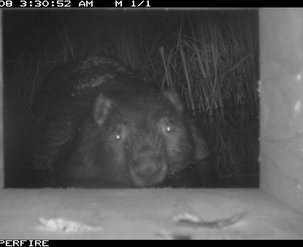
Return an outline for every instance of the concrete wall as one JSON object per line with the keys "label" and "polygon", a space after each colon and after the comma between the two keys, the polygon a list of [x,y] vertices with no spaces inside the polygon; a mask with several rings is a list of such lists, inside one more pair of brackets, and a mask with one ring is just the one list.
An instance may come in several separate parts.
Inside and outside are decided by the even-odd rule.
{"label": "concrete wall", "polygon": [[260,183],[261,188],[281,201],[303,213],[303,108],[303,17],[303,9],[260,9],[260,48],[261,70],[261,133],[260,142],[261,146]]}

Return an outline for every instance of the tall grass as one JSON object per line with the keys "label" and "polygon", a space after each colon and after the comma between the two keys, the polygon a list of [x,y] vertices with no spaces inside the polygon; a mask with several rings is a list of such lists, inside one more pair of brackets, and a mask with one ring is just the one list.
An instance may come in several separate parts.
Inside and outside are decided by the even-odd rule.
{"label": "tall grass", "polygon": [[205,116],[202,121],[204,129],[208,129],[210,142],[217,155],[216,170],[222,177],[233,176],[238,176],[248,171],[247,166],[256,166],[249,171],[257,172],[258,147],[258,130],[259,97],[257,92],[258,68],[258,36],[254,25],[249,18],[245,18],[246,12],[241,13],[237,18],[233,18],[227,13],[201,15],[197,12],[182,16],[178,29],[171,30],[173,43],[169,48],[161,46],[159,51],[163,65],[162,79],[161,83],[165,85],[175,85],[181,92],[184,97],[186,105],[200,120],[202,112]]}
{"label": "tall grass", "polygon": [[91,55],[101,52],[117,56],[134,69],[139,71],[152,83],[156,83],[163,89],[170,86],[177,88],[182,96],[188,111],[195,117],[210,143],[215,155],[215,161],[213,165],[219,178],[253,175],[257,175],[258,143],[258,124],[259,102],[257,90],[258,70],[258,31],[256,23],[252,23],[251,13],[246,11],[234,13],[226,12],[208,12],[192,11],[175,13],[171,19],[163,14],[156,24],[147,26],[137,20],[116,22],[108,31],[94,29],[84,36],[75,35],[71,28],[58,29],[57,36],[42,45],[33,52],[23,52],[14,57],[5,58],[5,121],[6,127],[12,130],[26,127],[33,98],[48,72],[58,65],[85,54]]}

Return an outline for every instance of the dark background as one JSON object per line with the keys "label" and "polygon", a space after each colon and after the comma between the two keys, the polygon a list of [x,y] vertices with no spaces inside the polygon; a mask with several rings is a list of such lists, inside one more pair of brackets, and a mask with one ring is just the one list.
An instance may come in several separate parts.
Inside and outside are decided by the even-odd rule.
{"label": "dark background", "polygon": [[[213,168],[211,172],[210,187],[258,187],[259,121],[259,100],[257,91],[259,74],[258,10],[218,11],[186,10],[182,11],[170,10],[78,10],[74,9],[64,10],[26,10],[3,10],[4,89],[5,177],[6,187],[27,187],[26,173],[31,162],[28,155],[28,121],[32,103],[35,94],[48,73],[56,66],[86,54],[90,55],[103,52],[116,56],[142,74],[153,83],[157,83],[162,87],[172,84],[178,89],[185,102],[187,110],[194,115],[200,127],[205,132],[211,148],[214,152]],[[171,77],[167,77],[166,67],[170,68]]]}

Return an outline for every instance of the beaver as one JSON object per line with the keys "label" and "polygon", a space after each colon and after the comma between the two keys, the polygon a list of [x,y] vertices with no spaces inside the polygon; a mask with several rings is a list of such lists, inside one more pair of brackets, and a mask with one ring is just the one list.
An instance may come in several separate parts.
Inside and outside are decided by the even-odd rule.
{"label": "beaver", "polygon": [[[193,179],[191,175],[189,179],[182,179],[182,172],[188,169],[197,176],[192,164],[199,165],[199,161],[205,159],[209,154],[209,150],[202,134],[198,129],[196,123],[188,116],[184,114],[184,108],[179,96],[173,87],[162,91],[125,65],[119,60],[106,54],[75,60],[62,65],[50,73],[38,94],[36,98],[31,116],[33,169],[43,187],[94,187],[99,188],[110,187],[121,188],[169,186],[178,187],[188,187],[188,181]],[[199,178],[197,178],[195,184],[200,184]],[[172,182],[176,179],[184,182]]]}

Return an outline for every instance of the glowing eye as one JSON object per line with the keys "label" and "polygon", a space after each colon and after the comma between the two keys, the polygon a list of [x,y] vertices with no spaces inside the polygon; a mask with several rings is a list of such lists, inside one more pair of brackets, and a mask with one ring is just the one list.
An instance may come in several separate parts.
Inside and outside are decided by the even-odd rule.
{"label": "glowing eye", "polygon": [[169,125],[168,127],[167,125],[166,130],[168,133],[172,131],[172,129]]}
{"label": "glowing eye", "polygon": [[122,138],[120,134],[116,134],[115,138],[117,141],[121,141]]}

